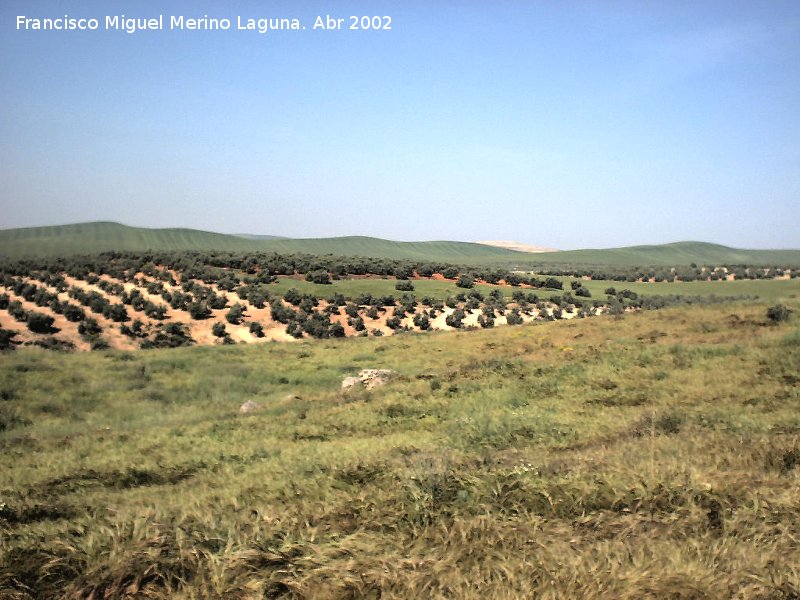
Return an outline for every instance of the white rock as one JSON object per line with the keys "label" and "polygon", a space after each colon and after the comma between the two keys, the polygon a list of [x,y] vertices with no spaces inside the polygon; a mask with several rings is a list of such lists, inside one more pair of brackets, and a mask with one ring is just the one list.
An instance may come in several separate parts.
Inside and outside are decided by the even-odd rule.
{"label": "white rock", "polygon": [[250,400],[240,405],[239,412],[242,414],[246,414],[254,412],[260,409],[261,405],[251,400]]}
{"label": "white rock", "polygon": [[361,380],[357,377],[347,377],[342,381],[341,388],[344,390],[349,389],[361,383]]}
{"label": "white rock", "polygon": [[362,385],[368,390],[383,385],[396,375],[396,372],[388,369],[364,369],[359,372],[358,376],[345,378],[342,382],[342,390],[348,390],[358,385]]}

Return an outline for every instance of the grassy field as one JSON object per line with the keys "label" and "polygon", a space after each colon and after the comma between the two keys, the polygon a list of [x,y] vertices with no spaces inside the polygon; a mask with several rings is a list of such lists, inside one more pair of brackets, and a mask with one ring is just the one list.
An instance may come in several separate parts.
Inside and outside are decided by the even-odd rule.
{"label": "grassy field", "polygon": [[[581,280],[582,285],[589,289],[594,299],[606,300],[605,290],[611,286],[619,290],[628,289],[642,295],[667,295],[731,297],[748,296],[770,301],[800,297],[800,279],[788,280],[723,281],[656,283],[603,281],[597,280]],[[396,279],[360,279],[335,281],[329,285],[321,285],[295,279],[282,277],[268,287],[272,292],[283,293],[291,288],[323,298],[340,293],[351,299],[362,293],[370,293],[374,295],[393,295],[398,298],[403,293],[395,289]],[[469,290],[456,287],[453,281],[425,280],[415,280],[413,293],[418,299],[427,296],[441,300]],[[561,294],[560,290],[520,288],[482,284],[474,287],[485,295],[498,288],[506,297],[511,297],[514,291],[521,289],[527,293],[532,291],[543,297]],[[571,277],[555,277],[564,282],[564,291],[570,291]]]}
{"label": "grassy field", "polygon": [[[122,597],[175,598],[797,598],[800,593],[800,445],[800,330],[796,322],[768,325],[765,303],[696,307],[477,331],[263,345],[64,355],[26,350],[2,356],[0,373],[0,598]],[[384,387],[342,395],[341,379],[369,367],[395,369],[399,376]],[[238,415],[238,406],[251,399],[265,407],[252,415]]]}
{"label": "grassy field", "polygon": [[[395,290],[397,279],[347,279],[334,281],[330,284],[321,285],[291,278],[279,277],[277,281],[269,285],[269,290],[274,293],[282,294],[293,287],[302,293],[309,293],[321,298],[325,298],[337,293],[341,293],[347,298],[354,298],[361,294],[368,293],[376,296],[393,295],[396,299],[406,292]],[[469,292],[470,290],[456,287],[454,281],[430,280],[413,280],[414,289],[412,293],[419,299],[427,296],[439,300],[461,293]],[[514,289],[507,286],[485,285],[475,285],[476,289],[487,295],[493,290],[498,289],[505,295],[510,297]],[[555,290],[546,290],[538,292],[550,295],[558,292]]]}
{"label": "grassy field", "polygon": [[[769,301],[773,301],[800,297],[800,278],[792,280],[754,280],[720,281],[664,282],[621,282],[597,280],[581,280],[582,285],[589,289],[593,297],[600,298],[605,298],[605,290],[611,286],[618,290],[627,289],[642,295],[669,295],[735,297],[747,296]],[[564,289],[570,289],[569,282],[575,278],[565,277],[556,277],[565,282]]]}

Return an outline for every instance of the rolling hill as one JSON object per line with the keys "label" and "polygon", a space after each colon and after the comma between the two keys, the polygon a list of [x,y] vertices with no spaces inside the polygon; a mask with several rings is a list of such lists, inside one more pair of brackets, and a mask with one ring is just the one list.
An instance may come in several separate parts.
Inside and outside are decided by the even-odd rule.
{"label": "rolling hill", "polygon": [[692,263],[712,265],[735,264],[766,265],[800,265],[800,250],[754,250],[740,249],[704,242],[689,241],[657,245],[648,245],[603,249],[590,249],[572,250],[535,254],[531,259],[540,264],[618,265],[663,266],[688,265]]}
{"label": "rolling hill", "polygon": [[424,260],[462,264],[494,264],[514,268],[532,268],[545,265],[675,266],[693,263],[713,265],[732,264],[787,265],[800,266],[800,250],[748,250],[701,242],[682,242],[660,245],[529,253],[475,243],[451,241],[401,242],[362,236],[298,239],[253,235],[230,235],[182,228],[156,229],[133,227],[111,222],[94,222],[81,224],[0,230],[0,256],[15,258],[27,256],[61,256],[115,250],[220,250],[224,251],[329,254],[340,256],[363,256],[391,259]]}
{"label": "rolling hill", "polygon": [[231,235],[188,229],[152,229],[133,227],[111,222],[94,222],[81,224],[0,230],[0,255],[15,258],[27,256],[58,256],[93,253],[114,250],[215,250],[232,251],[327,254],[342,256],[359,256],[478,264],[519,262],[527,258],[527,254],[500,248],[494,248],[475,243],[447,241],[415,242],[398,242],[369,237],[357,236],[310,239],[290,239],[271,236],[249,236]]}

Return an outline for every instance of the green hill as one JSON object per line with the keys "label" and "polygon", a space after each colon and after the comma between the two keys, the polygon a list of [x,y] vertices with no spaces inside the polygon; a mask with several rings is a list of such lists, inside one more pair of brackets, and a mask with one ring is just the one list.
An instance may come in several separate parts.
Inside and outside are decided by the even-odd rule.
{"label": "green hill", "polygon": [[400,242],[361,236],[351,236],[334,238],[270,240],[263,243],[263,247],[268,250],[283,253],[304,252],[314,254],[331,254],[345,256],[363,256],[392,259],[431,260],[446,262],[461,263],[524,262],[529,258],[530,254],[498,248],[490,247],[475,243],[450,241]]}
{"label": "green hill", "polygon": [[604,249],[589,249],[530,254],[476,243],[450,241],[400,242],[362,236],[302,239],[281,238],[276,236],[230,235],[182,228],[152,229],[133,227],[111,222],[94,222],[80,224],[0,230],[0,255],[15,258],[27,256],[62,256],[116,250],[209,250],[325,254],[396,259],[425,260],[463,264],[495,264],[513,268],[532,268],[545,265],[669,266],[695,264],[729,264],[800,265],[800,250],[745,250],[701,242],[680,242],[671,244]]}
{"label": "green hill", "polygon": [[235,236],[182,228],[152,229],[133,227],[111,222],[93,222],[67,225],[0,230],[0,254],[12,257],[31,256],[56,256],[93,253],[112,250],[201,250],[208,249],[237,251],[257,250],[261,243]]}
{"label": "green hill", "polygon": [[246,238],[239,235],[229,235],[189,229],[152,229],[133,227],[111,222],[93,222],[81,224],[0,230],[0,254],[13,258],[28,256],[60,256],[116,250],[216,250],[235,251],[326,254],[383,258],[426,260],[457,263],[499,263],[518,262],[527,258],[528,254],[473,243],[445,241],[425,242],[399,242],[360,236],[308,239],[288,239],[284,238],[258,239]]}
{"label": "green hill", "polygon": [[631,265],[648,266],[668,266],[696,264],[720,265],[726,264],[775,265],[800,265],[800,250],[750,250],[733,248],[717,244],[689,241],[658,245],[649,245],[602,249],[585,249],[534,254],[532,261],[538,264],[557,264],[604,265],[627,266]]}

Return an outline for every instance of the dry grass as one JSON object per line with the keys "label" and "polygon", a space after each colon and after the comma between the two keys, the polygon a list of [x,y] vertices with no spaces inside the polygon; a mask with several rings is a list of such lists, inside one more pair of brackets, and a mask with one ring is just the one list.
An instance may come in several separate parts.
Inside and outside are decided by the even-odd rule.
{"label": "dry grass", "polygon": [[[795,323],[767,325],[764,305],[725,305],[478,331],[249,346],[59,355],[22,349],[0,361],[0,414],[7,426],[0,434],[0,597],[15,598],[740,598],[800,598],[800,334]],[[384,388],[342,397],[340,379],[364,367],[395,368],[401,376]],[[266,406],[259,414],[239,416],[237,406],[250,398]]]}

